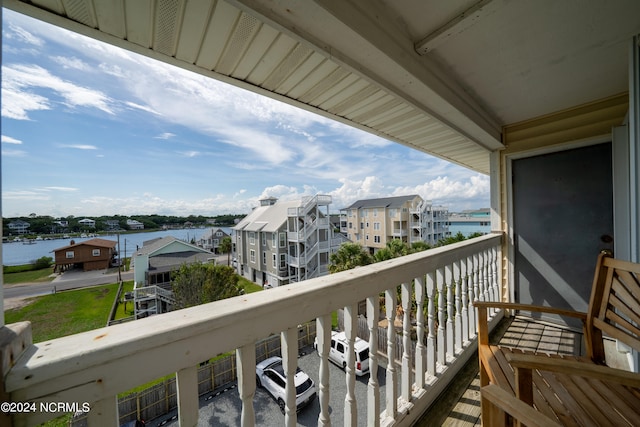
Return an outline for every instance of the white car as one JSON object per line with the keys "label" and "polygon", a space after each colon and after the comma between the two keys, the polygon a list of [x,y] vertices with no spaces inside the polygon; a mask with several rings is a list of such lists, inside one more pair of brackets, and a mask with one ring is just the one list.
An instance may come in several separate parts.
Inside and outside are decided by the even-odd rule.
{"label": "white car", "polygon": [[[282,412],[285,413],[285,402],[286,398],[285,391],[286,378],[281,357],[275,356],[263,361],[256,365],[256,383],[258,387],[262,387],[267,390],[278,404]],[[316,391],[315,384],[311,378],[301,370],[297,368],[294,379],[294,383],[296,388],[296,410],[299,411],[305,406],[314,400],[316,396]]]}
{"label": "white car", "polygon": [[[344,332],[340,332],[332,331],[329,353],[329,360],[344,369],[346,368],[346,358],[347,340]],[[357,336],[354,343],[355,361],[355,374],[358,376],[362,376],[369,372],[369,346],[368,342],[358,337]],[[314,342],[314,347],[317,352],[317,336]]]}

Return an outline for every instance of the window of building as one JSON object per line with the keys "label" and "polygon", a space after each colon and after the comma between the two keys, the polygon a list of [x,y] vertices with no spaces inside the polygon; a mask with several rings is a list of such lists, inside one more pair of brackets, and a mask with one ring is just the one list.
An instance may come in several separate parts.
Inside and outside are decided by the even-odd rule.
{"label": "window of building", "polygon": [[366,217],[368,216],[368,209],[364,209],[363,212],[363,216]]}
{"label": "window of building", "polygon": [[380,230],[380,224],[379,222],[375,222],[374,225],[374,230]]}
{"label": "window of building", "polygon": [[272,254],[272,264],[273,268],[277,268],[277,256],[274,252],[274,254]]}
{"label": "window of building", "polygon": [[286,254],[282,253],[281,255],[280,253],[280,267],[281,269],[286,267]]}
{"label": "window of building", "polygon": [[249,243],[252,245],[256,244],[255,243],[255,232],[250,232],[249,235]]}
{"label": "window of building", "polygon": [[263,252],[263,255],[262,264],[266,266],[267,264],[267,253],[265,252]]}
{"label": "window of building", "polygon": [[74,251],[67,251],[66,253],[66,257],[67,259],[71,259],[74,258]]}
{"label": "window of building", "polygon": [[93,249],[92,252],[92,256],[100,256],[101,253],[100,249]]}
{"label": "window of building", "polygon": [[250,249],[250,262],[255,263],[256,261],[255,252],[256,251],[252,249],[251,251]]}
{"label": "window of building", "polygon": [[374,208],[373,211],[373,216],[376,217],[378,213],[378,209],[376,208]]}
{"label": "window of building", "polygon": [[364,223],[362,222],[360,222],[360,229],[363,230],[364,228]]}
{"label": "window of building", "polygon": [[277,233],[272,233],[272,248],[276,248],[277,246]]}
{"label": "window of building", "polygon": [[353,227],[352,226],[352,222],[349,222],[348,225],[348,229],[352,229]]}
{"label": "window of building", "polygon": [[389,209],[389,216],[391,217],[395,217],[397,212],[396,209]]}
{"label": "window of building", "polygon": [[285,232],[281,232],[280,234],[279,232],[279,247],[283,248],[286,247],[286,234]]}
{"label": "window of building", "polygon": [[381,243],[381,239],[379,235],[375,235],[374,238],[374,242],[377,243]]}
{"label": "window of building", "polygon": [[262,246],[267,246],[267,237],[266,233],[261,233],[261,236]]}
{"label": "window of building", "polygon": [[223,236],[223,232],[221,231],[217,231],[216,234],[216,236],[221,237],[219,236]]}
{"label": "window of building", "polygon": [[219,246],[219,239],[213,239],[213,246]]}

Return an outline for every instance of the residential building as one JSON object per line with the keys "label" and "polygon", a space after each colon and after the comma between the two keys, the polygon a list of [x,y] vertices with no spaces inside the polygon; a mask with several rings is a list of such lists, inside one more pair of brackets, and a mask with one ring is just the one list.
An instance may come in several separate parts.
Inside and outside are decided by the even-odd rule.
{"label": "residential building", "polygon": [[[173,2],[149,0],[150,8],[115,0],[60,2],[40,0],[4,0],[3,7],[200,74],[203,79],[215,78],[358,128],[444,160],[436,168],[451,162],[489,177],[492,233],[459,243],[283,287],[166,314],[164,320],[144,319],[134,326],[123,324],[33,344],[28,321],[1,326],[8,342],[2,350],[13,357],[0,376],[7,401],[20,402],[79,402],[79,396],[91,404],[88,426],[121,425],[132,416],[118,411],[114,396],[167,374],[177,377],[177,416],[182,426],[208,422],[199,418],[197,364],[224,352],[235,352],[240,379],[234,392],[239,405],[237,417],[247,427],[261,421],[263,405],[255,402],[256,343],[273,333],[281,336],[285,366],[294,373],[298,359],[298,325],[316,318],[319,356],[317,420],[319,424],[408,426],[432,422],[419,419],[438,397],[477,356],[476,313],[472,301],[535,302],[561,311],[587,308],[597,253],[613,249],[618,259],[640,262],[640,149],[640,2],[633,0],[607,1],[403,1],[387,0],[291,1],[254,0]],[[383,377],[370,376],[366,394],[355,397],[355,366],[352,358],[337,381],[328,360],[332,312],[344,307],[347,333],[360,321],[353,304],[367,299],[366,324],[370,334],[370,369]],[[39,412],[0,414],[1,425],[37,425],[60,414]],[[393,327],[383,331],[379,321],[381,293],[387,320],[396,316],[402,339]],[[296,398],[290,392],[285,403],[285,424],[296,424]],[[490,311],[490,329],[511,312]],[[403,170],[424,179],[422,168],[408,163]],[[630,315],[608,317],[637,325]],[[174,180],[181,172],[168,170],[163,179]],[[394,162],[384,155],[365,162]],[[142,78],[131,74],[129,83],[142,85]],[[405,345],[414,334],[416,347]],[[350,397],[328,404],[337,395]],[[558,326],[567,320],[552,319]]]}
{"label": "residential building", "polygon": [[195,242],[198,246],[216,254],[220,253],[219,251],[219,247],[225,237],[231,237],[230,234],[221,228],[211,228],[201,235],[201,237]]}
{"label": "residential building", "polygon": [[131,266],[134,271],[134,293],[135,315],[136,319],[155,314],[164,313],[171,310],[174,302],[171,286],[171,272],[184,264],[188,264],[196,262],[212,262],[211,253],[199,247],[178,239],[172,236],[147,241],[131,256]]}
{"label": "residential building", "polygon": [[234,227],[237,267],[239,274],[260,285],[274,287],[328,274],[329,254],[337,249],[342,241],[339,235],[335,235],[329,224],[329,206],[331,202],[331,196],[323,195],[317,195],[310,197],[305,197],[299,201],[279,201],[271,196],[260,201],[261,205],[257,207]]}
{"label": "residential building", "polygon": [[11,221],[8,225],[9,230],[13,233],[19,234],[23,234],[27,233],[30,226],[28,222],[18,219],[17,220]]}
{"label": "residential building", "polygon": [[131,219],[127,219],[126,222],[126,223],[130,230],[140,230],[144,229],[144,225],[142,222],[135,220]]}
{"label": "residential building", "polygon": [[476,233],[485,234],[489,233],[491,230],[490,209],[486,208],[485,209],[471,210],[467,210],[457,213],[453,213],[449,214],[449,232],[452,237],[459,232],[466,237]]}
{"label": "residential building", "polygon": [[80,226],[88,228],[95,228],[95,220],[84,218],[86,219],[79,220],[78,223]]}
{"label": "residential building", "polygon": [[116,261],[116,257],[117,253],[116,249],[117,241],[98,238],[94,238],[78,243],[72,240],[69,245],[54,250],[55,258],[54,271],[63,271],[72,268],[80,268],[85,271],[105,269],[111,267]]}
{"label": "residential building", "polygon": [[106,231],[116,231],[120,230],[120,224],[118,220],[107,220],[104,222]]}
{"label": "residential building", "polygon": [[387,242],[393,239],[399,239],[410,245],[415,242],[421,241],[433,245],[448,235],[447,216],[447,208],[440,206],[434,206],[431,201],[425,201],[418,195],[408,195],[380,198],[358,200],[348,207],[341,210],[341,232],[346,233],[349,240],[359,243],[372,253],[386,246]]}

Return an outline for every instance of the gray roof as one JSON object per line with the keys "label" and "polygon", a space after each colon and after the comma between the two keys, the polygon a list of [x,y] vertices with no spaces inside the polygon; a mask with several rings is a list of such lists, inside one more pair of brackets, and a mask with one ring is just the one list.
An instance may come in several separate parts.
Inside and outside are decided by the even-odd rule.
{"label": "gray roof", "polygon": [[237,225],[232,229],[246,231],[253,231],[274,232],[279,230],[286,222],[288,215],[288,209],[294,207],[300,207],[300,201],[280,201],[272,205],[257,207],[250,213]]}
{"label": "gray roof", "polygon": [[159,272],[175,270],[184,264],[190,264],[199,261],[204,263],[209,261],[213,257],[213,253],[206,253],[191,251],[184,252],[180,252],[167,254],[162,254],[149,258],[149,271]]}
{"label": "gray roof", "polygon": [[176,241],[186,246],[190,249],[195,252],[201,252],[210,253],[207,251],[199,247],[183,241],[172,236],[166,236],[168,237],[154,239],[144,242],[142,248],[139,248],[134,254],[134,256],[139,255],[150,255],[162,248]]}
{"label": "gray roof", "polygon": [[374,207],[392,208],[401,207],[405,202],[410,201],[419,196],[415,194],[411,195],[390,197],[371,199],[358,200],[348,207],[343,209],[376,208]]}

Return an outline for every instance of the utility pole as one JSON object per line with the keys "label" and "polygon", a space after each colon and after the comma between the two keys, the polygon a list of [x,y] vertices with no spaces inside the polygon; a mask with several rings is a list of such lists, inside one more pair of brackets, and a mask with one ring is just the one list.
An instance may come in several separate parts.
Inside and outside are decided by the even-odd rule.
{"label": "utility pole", "polygon": [[119,259],[118,266],[118,281],[119,283],[122,282],[121,270],[122,268],[122,258],[120,248],[120,233],[117,234],[118,250],[118,255]]}

